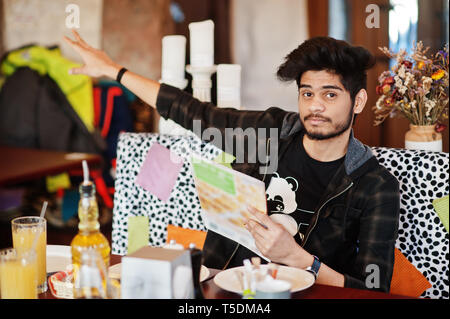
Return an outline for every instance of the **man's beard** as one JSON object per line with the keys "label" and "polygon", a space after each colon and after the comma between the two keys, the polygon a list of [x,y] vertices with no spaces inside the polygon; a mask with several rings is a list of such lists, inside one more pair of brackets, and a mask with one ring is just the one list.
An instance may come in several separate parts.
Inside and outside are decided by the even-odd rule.
{"label": "man's beard", "polygon": [[330,123],[332,123],[331,119],[318,115],[311,114],[305,117],[304,121],[300,118],[302,124],[305,130],[305,134],[312,140],[324,140],[333,138],[341,135],[351,126],[353,117],[354,117],[353,112],[353,108],[351,108],[347,118],[345,122],[338,123],[337,125],[334,125],[334,131],[327,133],[319,133],[311,132],[306,128],[305,123],[309,118],[319,118],[324,120]]}

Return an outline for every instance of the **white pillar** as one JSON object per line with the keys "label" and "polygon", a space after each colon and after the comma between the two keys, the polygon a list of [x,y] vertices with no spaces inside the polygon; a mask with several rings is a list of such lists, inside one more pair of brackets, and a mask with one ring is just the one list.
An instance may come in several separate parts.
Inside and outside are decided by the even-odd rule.
{"label": "white pillar", "polygon": [[212,20],[206,20],[204,21],[191,23],[189,24],[190,38],[190,65],[186,66],[186,71],[191,74],[193,78],[192,82],[193,96],[198,99],[205,102],[211,102],[211,90],[212,86],[211,75],[216,71],[216,67],[214,64],[214,24]]}
{"label": "white pillar", "polygon": [[207,67],[196,67],[189,65],[186,66],[186,71],[191,74],[193,78],[192,82],[193,96],[198,99],[204,102],[211,102],[211,94],[212,84],[211,75],[215,73],[217,68],[215,65]]}
{"label": "white pillar", "polygon": [[186,37],[179,35],[172,35],[163,37],[162,42],[162,81],[165,83],[181,88],[181,87],[185,88],[187,85],[187,81],[185,78],[185,70],[186,48]]}
{"label": "white pillar", "polygon": [[[180,90],[184,90],[188,86],[188,81],[185,77],[186,42],[186,38],[181,35],[172,35],[163,37],[162,42],[162,79],[158,82],[163,83],[179,88]],[[166,120],[160,116],[159,125],[159,134],[182,135],[186,135],[188,131],[170,119]]]}
{"label": "white pillar", "polygon": [[214,24],[212,20],[205,20],[207,21],[195,22],[189,24],[190,37],[190,65],[193,67],[209,67],[214,65]]}
{"label": "white pillar", "polygon": [[217,68],[217,107],[228,107],[240,109],[241,105],[240,86],[241,88],[241,66],[237,64],[219,64]]}

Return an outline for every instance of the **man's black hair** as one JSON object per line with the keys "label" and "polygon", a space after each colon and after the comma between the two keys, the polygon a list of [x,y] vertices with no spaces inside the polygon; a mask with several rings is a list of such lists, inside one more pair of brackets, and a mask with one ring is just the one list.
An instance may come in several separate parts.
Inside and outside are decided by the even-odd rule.
{"label": "man's black hair", "polygon": [[277,72],[278,78],[283,81],[296,81],[299,88],[300,80],[304,72],[312,70],[314,71],[327,70],[340,76],[341,82],[344,87],[350,94],[353,106],[354,104],[356,95],[362,88],[366,89],[367,83],[367,76],[366,71],[375,65],[375,57],[365,48],[358,46],[352,46],[344,41],[328,37],[315,37],[305,41],[293,51],[286,56],[285,61],[279,68]]}

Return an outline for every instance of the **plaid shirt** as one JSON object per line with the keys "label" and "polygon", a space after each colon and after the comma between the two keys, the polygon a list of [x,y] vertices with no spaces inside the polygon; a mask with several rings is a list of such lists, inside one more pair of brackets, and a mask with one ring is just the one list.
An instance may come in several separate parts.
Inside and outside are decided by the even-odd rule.
{"label": "plaid shirt", "polygon": [[[325,264],[344,275],[345,279],[345,287],[389,291],[393,270],[395,241],[397,237],[399,214],[399,184],[396,178],[380,165],[368,147],[364,145],[354,138],[352,132],[344,162],[330,182],[316,209],[311,223],[301,244],[306,251],[317,256]],[[278,128],[278,157],[282,156],[295,134],[303,129],[298,114],[273,107],[263,111],[241,111],[229,108],[217,108],[213,104],[198,101],[189,94],[162,83],[157,100],[157,110],[165,119],[169,118],[188,129],[193,130],[193,120],[200,120],[202,131],[211,127],[217,128],[223,133],[221,145],[226,145],[225,128],[266,128],[268,132],[261,138],[268,139],[270,128]],[[251,251],[230,240],[211,231],[208,232],[203,251],[205,259],[204,264],[209,267],[223,269],[234,266],[241,266],[244,259],[255,255]],[[262,179],[268,178],[260,173],[258,162],[253,164],[246,162],[239,164],[233,163],[233,168],[249,175]],[[246,136],[234,136],[234,143],[239,142]],[[247,154],[249,159],[256,154]]]}

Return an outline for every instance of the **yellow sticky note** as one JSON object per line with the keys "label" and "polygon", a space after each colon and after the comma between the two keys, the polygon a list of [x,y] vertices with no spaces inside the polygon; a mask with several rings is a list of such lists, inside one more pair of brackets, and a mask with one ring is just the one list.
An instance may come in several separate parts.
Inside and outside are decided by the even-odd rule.
{"label": "yellow sticky note", "polygon": [[70,181],[69,174],[67,173],[62,173],[60,174],[46,177],[46,183],[47,191],[51,193],[56,191],[59,189],[67,189],[71,187],[71,183]]}
{"label": "yellow sticky note", "polygon": [[217,156],[213,161],[217,163],[221,164],[229,168],[233,168],[231,166],[231,164],[235,159],[235,157],[229,153],[223,152]]}
{"label": "yellow sticky note", "polygon": [[147,216],[132,216],[128,218],[128,254],[130,254],[145,246],[148,246],[149,242],[149,220]]}
{"label": "yellow sticky note", "polygon": [[448,233],[449,231],[449,195],[446,196],[442,198],[436,199],[433,201],[433,205],[435,209],[435,210],[442,222]]}

